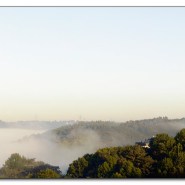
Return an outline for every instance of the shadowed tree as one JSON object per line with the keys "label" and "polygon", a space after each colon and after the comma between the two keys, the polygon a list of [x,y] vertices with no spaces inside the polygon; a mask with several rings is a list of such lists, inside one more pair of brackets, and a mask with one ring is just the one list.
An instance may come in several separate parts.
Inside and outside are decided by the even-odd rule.
{"label": "shadowed tree", "polygon": [[159,161],[165,159],[163,158],[169,157],[169,154],[173,147],[174,147],[175,143],[175,140],[172,136],[171,138],[168,134],[157,134],[156,137],[151,140],[150,144],[150,148],[149,152],[153,158]]}
{"label": "shadowed tree", "polygon": [[176,142],[179,143],[183,146],[183,150],[185,150],[185,129],[182,129],[180,132],[179,131],[175,137]]}

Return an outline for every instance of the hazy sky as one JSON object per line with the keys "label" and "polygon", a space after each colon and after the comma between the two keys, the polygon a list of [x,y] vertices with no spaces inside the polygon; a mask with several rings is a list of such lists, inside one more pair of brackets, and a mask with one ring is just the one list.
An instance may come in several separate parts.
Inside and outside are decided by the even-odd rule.
{"label": "hazy sky", "polygon": [[133,119],[151,118],[161,116],[167,116],[170,118],[180,118],[185,116],[185,8],[164,8],[160,7],[146,8],[133,7],[105,8],[68,8],[64,7],[50,8],[8,8],[0,7],[0,119],[5,121],[28,120],[38,119],[39,120],[63,120],[67,119],[104,120],[108,120],[123,121]]}

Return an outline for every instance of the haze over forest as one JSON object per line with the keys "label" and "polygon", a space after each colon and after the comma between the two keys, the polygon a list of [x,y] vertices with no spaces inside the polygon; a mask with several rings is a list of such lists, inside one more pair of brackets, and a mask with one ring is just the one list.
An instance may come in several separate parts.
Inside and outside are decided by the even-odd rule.
{"label": "haze over forest", "polygon": [[78,121],[48,122],[35,121],[25,122],[8,123],[1,121],[0,124],[0,139],[3,141],[1,145],[2,151],[0,158],[0,165],[2,166],[6,159],[13,153],[18,153],[29,158],[33,158],[50,164],[59,166],[64,174],[65,174],[69,164],[79,157],[80,157],[88,153],[92,153],[99,149],[104,147],[132,145],[139,141],[143,141],[159,133],[167,133],[172,136],[173,136],[181,129],[185,127],[185,118],[171,120],[166,117],[160,117],[152,119],[120,122],[91,121],[87,122]]}

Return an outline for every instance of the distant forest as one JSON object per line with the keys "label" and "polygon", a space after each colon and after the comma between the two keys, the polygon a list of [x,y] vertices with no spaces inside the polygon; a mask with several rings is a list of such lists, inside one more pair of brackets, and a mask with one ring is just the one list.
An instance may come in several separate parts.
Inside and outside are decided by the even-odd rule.
{"label": "distant forest", "polygon": [[[158,117],[158,118],[142,120],[130,121],[124,122],[118,123],[120,122],[104,121],[88,121],[90,122],[84,121],[78,122],[77,124],[73,124],[65,125],[56,129],[52,130],[45,134],[51,133],[55,135],[57,140],[62,143],[73,145],[78,144],[83,144],[85,140],[96,140],[99,148],[110,146],[121,146],[131,144],[135,144],[135,142],[147,139],[159,133],[166,133],[171,136],[175,136],[177,132],[181,129],[185,128],[185,118],[179,119],[169,119],[166,117]],[[94,142],[91,142],[91,145],[94,144]],[[97,139],[98,137],[98,142]]]}

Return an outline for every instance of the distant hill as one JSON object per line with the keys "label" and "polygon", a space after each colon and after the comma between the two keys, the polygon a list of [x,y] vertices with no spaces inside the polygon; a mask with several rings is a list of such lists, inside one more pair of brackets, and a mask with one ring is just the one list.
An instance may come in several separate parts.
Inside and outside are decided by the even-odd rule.
{"label": "distant hill", "polygon": [[49,130],[54,129],[60,127],[64,125],[73,124],[76,122],[72,120],[73,121],[22,121],[12,122],[8,122],[0,121],[0,128],[14,128],[27,129],[44,130]]}
{"label": "distant hill", "polygon": [[160,117],[158,118],[151,119],[132,121],[128,121],[123,123],[109,122],[100,121],[84,122],[79,122],[78,124],[68,125],[63,126],[59,128],[55,129],[50,132],[56,135],[56,139],[62,143],[67,143],[72,145],[77,144],[82,144],[88,141],[91,143],[91,138],[93,144],[96,140],[101,146],[117,146],[122,145],[133,144],[137,141],[140,141],[149,138],[158,133],[167,133],[173,137],[180,129],[185,128],[185,118],[179,119],[169,119],[166,117]]}

